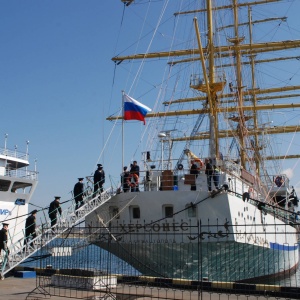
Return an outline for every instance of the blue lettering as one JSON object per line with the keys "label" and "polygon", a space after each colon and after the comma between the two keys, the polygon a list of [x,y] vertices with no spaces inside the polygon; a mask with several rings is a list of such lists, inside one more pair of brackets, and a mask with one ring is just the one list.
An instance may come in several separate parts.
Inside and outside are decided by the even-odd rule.
{"label": "blue lettering", "polygon": [[0,209],[0,215],[9,215],[12,213],[7,209]]}

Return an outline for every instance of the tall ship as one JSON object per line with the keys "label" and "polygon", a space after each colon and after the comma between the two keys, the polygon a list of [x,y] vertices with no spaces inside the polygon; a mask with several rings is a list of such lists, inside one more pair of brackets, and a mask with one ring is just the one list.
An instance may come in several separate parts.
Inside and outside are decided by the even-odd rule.
{"label": "tall ship", "polygon": [[[123,139],[119,160],[133,148],[132,144],[144,145],[137,163],[141,169],[133,171],[127,160],[122,158],[122,167],[128,166],[129,175],[122,172],[118,192],[85,219],[88,228],[99,228],[92,242],[129,263],[143,275],[195,280],[246,281],[265,279],[295,272],[299,262],[297,196],[290,175],[296,172],[299,159],[299,107],[299,57],[293,53],[300,48],[300,40],[291,39],[293,32],[284,13],[293,11],[294,1],[260,0],[143,1],[139,0],[123,0],[125,14],[121,24],[129,26],[129,30],[124,32],[131,35],[141,29],[137,43],[133,44],[134,54],[123,53],[112,58],[116,65],[116,74],[121,67],[123,75],[127,69],[130,74],[124,82],[133,79],[130,88],[119,85],[119,91],[124,90],[122,98],[131,101],[131,108],[142,103],[153,111],[145,111],[141,119],[136,115],[126,116],[126,102],[122,107],[122,113],[107,117],[113,124],[122,123]],[[141,120],[145,118],[146,125],[128,121],[131,117]],[[139,130],[142,138],[138,140]]]}
{"label": "tall ship", "polygon": [[[10,248],[13,244],[17,244],[19,243],[23,245],[24,235],[24,224],[29,212],[29,203],[38,183],[38,173],[35,166],[33,170],[30,170],[29,155],[28,149],[29,143],[27,140],[26,145],[26,152],[19,151],[17,146],[12,149],[8,148],[7,145],[8,136],[6,133],[4,147],[0,148],[0,224],[2,229],[2,223],[8,223],[8,232],[7,247]],[[1,262],[5,254],[1,252],[0,261]]]}

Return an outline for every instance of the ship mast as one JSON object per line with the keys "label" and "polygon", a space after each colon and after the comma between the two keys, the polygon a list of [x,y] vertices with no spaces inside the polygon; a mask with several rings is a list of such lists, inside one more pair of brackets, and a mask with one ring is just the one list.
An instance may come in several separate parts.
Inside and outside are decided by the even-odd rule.
{"label": "ship mast", "polygon": [[[254,146],[253,144],[254,150],[254,159],[256,168],[256,172],[259,177],[260,173],[260,159],[258,136],[257,132],[258,126],[257,113],[255,109],[254,108],[253,115],[253,121],[255,134],[254,137]],[[255,56],[254,54],[250,54],[251,75],[252,85],[252,89],[254,90],[256,89],[255,70],[255,64],[254,60]],[[251,8],[252,7],[248,6],[248,10],[249,30],[249,41],[250,45],[251,45],[253,41],[252,30],[252,19]],[[257,104],[257,98],[256,94],[252,94],[252,103],[255,108]]]}
{"label": "ship mast", "polygon": [[216,80],[215,71],[215,60],[214,34],[212,8],[212,4],[211,0],[206,1],[207,8],[206,10],[207,14],[208,30],[207,47],[206,47],[208,54],[208,75],[207,77],[206,69],[201,41],[200,32],[198,28],[197,19],[194,19],[194,23],[197,37],[200,57],[202,64],[202,68],[204,79],[204,83],[200,81],[196,83],[195,82],[191,83],[190,87],[197,90],[207,94],[206,98],[209,106],[210,139],[209,140],[209,157],[215,160],[219,158],[219,148],[218,125],[218,97],[217,92],[222,91],[225,85],[225,81],[224,78]]}
{"label": "ship mast", "polygon": [[[219,154],[218,131],[218,114],[216,110],[217,102],[217,95],[216,90],[213,88],[211,90],[211,99],[213,99],[212,108],[212,115],[210,115],[210,129],[213,134],[210,141],[210,158],[219,158]],[[208,31],[208,38],[209,60],[209,77],[213,87],[215,80],[215,72],[214,55],[215,57],[214,50],[213,20],[212,9],[212,0],[207,0],[207,9]]]}
{"label": "ship mast", "polygon": [[243,107],[243,91],[241,71],[241,54],[238,48],[240,44],[244,39],[244,37],[240,37],[239,34],[238,11],[238,7],[237,0],[233,0],[234,24],[234,38],[228,40],[234,45],[234,54],[236,62],[236,85],[237,83],[236,89],[237,93],[236,94],[238,105],[239,122],[238,123],[238,133],[240,145],[241,167],[246,168],[245,142],[244,138],[245,134],[245,128],[246,128],[244,112]]}

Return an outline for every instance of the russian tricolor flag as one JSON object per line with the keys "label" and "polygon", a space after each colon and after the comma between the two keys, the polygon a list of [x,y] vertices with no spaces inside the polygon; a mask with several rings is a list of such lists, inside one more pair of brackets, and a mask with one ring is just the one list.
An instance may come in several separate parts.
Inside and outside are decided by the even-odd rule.
{"label": "russian tricolor flag", "polygon": [[151,109],[145,105],[141,103],[124,93],[123,95],[124,109],[124,117],[123,115],[124,120],[138,120],[143,121],[145,126],[145,117],[147,113],[151,111]]}

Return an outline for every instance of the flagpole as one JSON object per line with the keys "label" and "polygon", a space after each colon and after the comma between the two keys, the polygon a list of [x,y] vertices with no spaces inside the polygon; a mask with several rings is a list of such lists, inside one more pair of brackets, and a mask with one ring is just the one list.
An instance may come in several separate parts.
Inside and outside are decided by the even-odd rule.
{"label": "flagpole", "polygon": [[122,94],[122,166],[121,170],[123,173],[124,161],[124,95],[125,93],[123,89]]}

